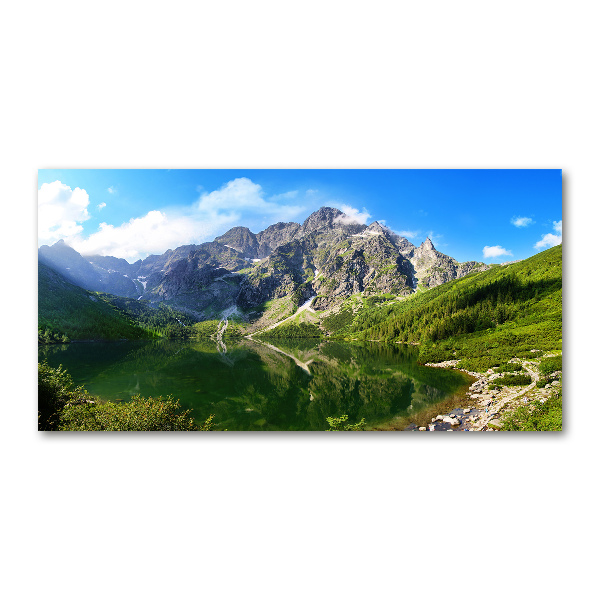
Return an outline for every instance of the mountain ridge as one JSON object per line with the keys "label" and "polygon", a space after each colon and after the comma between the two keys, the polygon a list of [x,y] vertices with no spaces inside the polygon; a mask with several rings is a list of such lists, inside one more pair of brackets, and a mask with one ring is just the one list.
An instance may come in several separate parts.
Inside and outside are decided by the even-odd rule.
{"label": "mountain ridge", "polygon": [[218,318],[223,311],[257,312],[267,302],[288,298],[298,306],[314,296],[313,308],[324,311],[339,304],[353,294],[371,295],[386,294],[405,296],[436,286],[490,266],[474,261],[462,263],[436,250],[429,237],[418,247],[375,220],[367,227],[334,207],[321,207],[301,223],[276,223],[255,234],[248,227],[237,226],[208,242],[177,247],[132,263],[110,256],[82,256],[62,240],[51,246],[41,246],[38,252],[39,262],[52,268],[71,282],[85,289],[154,302],[166,302],[177,308],[190,311],[200,319]]}

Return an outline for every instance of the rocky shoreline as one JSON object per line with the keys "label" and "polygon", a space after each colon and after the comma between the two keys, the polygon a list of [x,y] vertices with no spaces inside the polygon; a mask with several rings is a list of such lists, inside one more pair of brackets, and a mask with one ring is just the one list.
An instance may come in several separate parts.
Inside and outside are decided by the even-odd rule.
{"label": "rocky shoreline", "polygon": [[[519,386],[503,386],[499,388],[493,382],[508,373],[497,373],[491,368],[484,374],[457,368],[458,360],[450,360],[437,363],[428,363],[424,366],[443,368],[450,368],[464,372],[477,379],[469,387],[464,404],[451,412],[436,415],[427,426],[410,425],[406,430],[431,431],[496,431],[502,429],[502,417],[507,412],[536,401],[545,402],[551,394],[562,386],[562,380],[549,383],[541,388],[536,387],[540,377],[539,370],[539,359],[533,360],[514,358],[507,362],[521,364],[524,372],[531,376],[531,384]],[[555,372],[552,376],[562,376],[562,372]],[[541,358],[553,356],[549,354]]]}

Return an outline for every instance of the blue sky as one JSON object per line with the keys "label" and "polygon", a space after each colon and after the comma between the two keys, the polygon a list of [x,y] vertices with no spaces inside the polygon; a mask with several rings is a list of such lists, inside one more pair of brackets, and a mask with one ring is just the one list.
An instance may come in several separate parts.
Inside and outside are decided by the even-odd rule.
{"label": "blue sky", "polygon": [[312,212],[322,206],[338,207],[359,222],[369,224],[377,219],[418,246],[429,236],[438,250],[461,261],[476,260],[492,263],[523,259],[562,241],[562,170],[259,170],[187,170],[63,169],[38,171],[38,245],[51,244],[62,239],[83,254],[113,255],[132,261],[182,245],[210,241],[233,226],[244,225],[256,233],[271,224],[281,221],[301,222]]}

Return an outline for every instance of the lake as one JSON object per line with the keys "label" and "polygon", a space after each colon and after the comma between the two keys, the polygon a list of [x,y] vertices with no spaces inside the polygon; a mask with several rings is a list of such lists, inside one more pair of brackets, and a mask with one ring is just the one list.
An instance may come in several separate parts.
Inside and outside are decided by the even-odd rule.
{"label": "lake", "polygon": [[80,343],[39,346],[39,360],[46,358],[51,367],[63,364],[77,385],[83,385],[91,394],[107,400],[126,401],[136,394],[154,397],[172,395],[200,423],[214,413],[216,428],[234,430],[324,430],[328,428],[326,417],[349,415],[348,423],[356,423],[364,417],[369,427],[386,428],[402,428],[426,412],[464,392],[472,380],[459,372],[417,365],[418,350],[411,346],[378,343],[354,344],[317,340],[276,340],[277,346],[248,339],[218,344],[210,340],[192,341],[165,340],[146,342]]}

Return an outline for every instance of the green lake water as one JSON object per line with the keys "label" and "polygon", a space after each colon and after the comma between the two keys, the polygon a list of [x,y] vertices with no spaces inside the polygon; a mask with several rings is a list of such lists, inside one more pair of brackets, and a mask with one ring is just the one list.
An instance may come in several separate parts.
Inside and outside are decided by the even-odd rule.
{"label": "green lake water", "polygon": [[155,397],[171,395],[201,423],[212,413],[218,429],[239,430],[324,430],[328,428],[326,417],[347,414],[351,423],[365,419],[369,426],[385,426],[402,422],[463,390],[470,381],[463,373],[419,366],[416,362],[418,351],[413,347],[394,344],[346,344],[328,341],[277,341],[277,347],[245,339],[219,346],[210,340],[97,343],[39,346],[39,360],[46,359],[51,366],[64,365],[77,385],[83,385],[90,393],[103,399],[126,401],[136,394]]}

